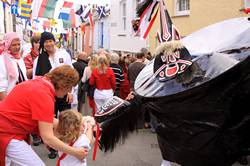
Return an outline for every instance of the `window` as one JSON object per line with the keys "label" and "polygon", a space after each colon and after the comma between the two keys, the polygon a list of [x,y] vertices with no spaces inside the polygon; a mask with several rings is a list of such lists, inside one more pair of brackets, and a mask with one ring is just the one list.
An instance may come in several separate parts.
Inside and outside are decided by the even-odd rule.
{"label": "window", "polygon": [[246,9],[250,8],[250,1],[248,0],[244,0],[244,8]]}
{"label": "window", "polygon": [[126,12],[126,2],[123,1],[121,4],[121,26],[123,31],[126,31],[126,25],[127,27],[126,23],[127,21]]}
{"label": "window", "polygon": [[129,10],[132,12],[132,17],[135,18],[133,19],[138,18],[137,13],[136,13],[138,5],[143,1],[141,0],[134,0],[136,1],[132,1],[134,2],[134,6],[133,10]]}
{"label": "window", "polygon": [[104,48],[104,22],[100,22],[99,25],[99,37],[98,44],[99,48]]}
{"label": "window", "polygon": [[122,6],[122,20],[123,30],[126,30],[126,3],[123,3]]}
{"label": "window", "polygon": [[176,6],[176,15],[179,16],[185,15],[189,15],[190,5],[190,0],[176,0],[176,4],[175,2]]}

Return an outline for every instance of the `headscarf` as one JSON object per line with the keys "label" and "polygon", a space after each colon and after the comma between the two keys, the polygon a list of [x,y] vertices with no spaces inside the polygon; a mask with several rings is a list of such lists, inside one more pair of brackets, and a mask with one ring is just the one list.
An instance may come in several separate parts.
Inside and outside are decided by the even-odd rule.
{"label": "headscarf", "polygon": [[52,67],[49,60],[49,56],[45,49],[44,48],[44,44],[46,40],[51,40],[55,41],[55,39],[52,33],[48,32],[44,32],[41,34],[40,43],[39,51],[40,53],[38,59],[35,75],[38,76],[42,76],[47,73],[49,72]]}
{"label": "headscarf", "polygon": [[6,68],[8,75],[8,80],[10,81],[16,79],[18,75],[16,72],[15,68],[12,63],[10,59],[12,57],[16,59],[20,59],[21,57],[22,56],[18,53],[19,54],[12,54],[9,50],[10,47],[12,42],[15,39],[19,39],[20,41],[20,38],[18,34],[14,32],[9,32],[4,35],[3,41],[1,41],[1,46],[0,50],[4,51],[2,53],[3,57],[4,55],[4,59],[6,67]]}

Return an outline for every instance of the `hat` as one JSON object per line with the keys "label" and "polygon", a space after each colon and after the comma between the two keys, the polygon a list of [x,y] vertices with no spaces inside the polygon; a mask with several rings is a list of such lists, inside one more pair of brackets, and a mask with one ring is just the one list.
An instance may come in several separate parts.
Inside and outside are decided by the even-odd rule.
{"label": "hat", "polygon": [[191,56],[187,49],[184,47],[180,41],[168,41],[170,42],[165,42],[160,45],[156,50],[156,57],[154,63],[154,72],[157,77],[158,77],[159,81],[166,81],[173,78],[178,75],[184,72],[188,67],[192,65]]}
{"label": "hat", "polygon": [[39,50],[43,48],[44,48],[44,44],[46,40],[51,40],[55,41],[54,35],[52,33],[48,32],[43,32],[41,35],[40,41],[40,45]]}
{"label": "hat", "polygon": [[5,34],[3,40],[5,44],[4,46],[4,50],[7,51],[9,48],[11,44],[14,39],[19,39],[20,41],[20,39],[19,35],[15,32],[9,32]]}

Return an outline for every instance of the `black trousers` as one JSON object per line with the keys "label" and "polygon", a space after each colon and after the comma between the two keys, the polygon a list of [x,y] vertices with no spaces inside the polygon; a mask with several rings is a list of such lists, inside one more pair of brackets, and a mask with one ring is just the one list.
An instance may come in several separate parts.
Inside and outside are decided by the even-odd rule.
{"label": "black trousers", "polygon": [[67,97],[67,95],[62,98],[55,97],[55,105],[54,112],[56,119],[57,117],[58,111],[61,112],[63,111],[71,108],[71,104],[70,104],[66,101]]}

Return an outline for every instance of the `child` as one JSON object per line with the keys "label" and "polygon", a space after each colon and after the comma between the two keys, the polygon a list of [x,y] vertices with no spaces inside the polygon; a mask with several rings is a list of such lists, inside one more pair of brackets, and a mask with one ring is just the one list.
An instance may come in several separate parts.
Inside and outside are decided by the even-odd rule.
{"label": "child", "polygon": [[[83,116],[78,112],[73,110],[68,110],[61,112],[59,116],[59,122],[55,132],[58,138],[71,146],[76,147],[86,147],[86,151],[90,150],[90,143],[92,142],[93,134],[93,127],[95,126],[95,122],[94,118],[89,116],[85,117],[81,117]],[[87,163],[86,158],[82,161],[81,161],[73,156],[69,155],[68,154],[59,152],[59,158],[57,162],[57,166],[87,166]]]}

